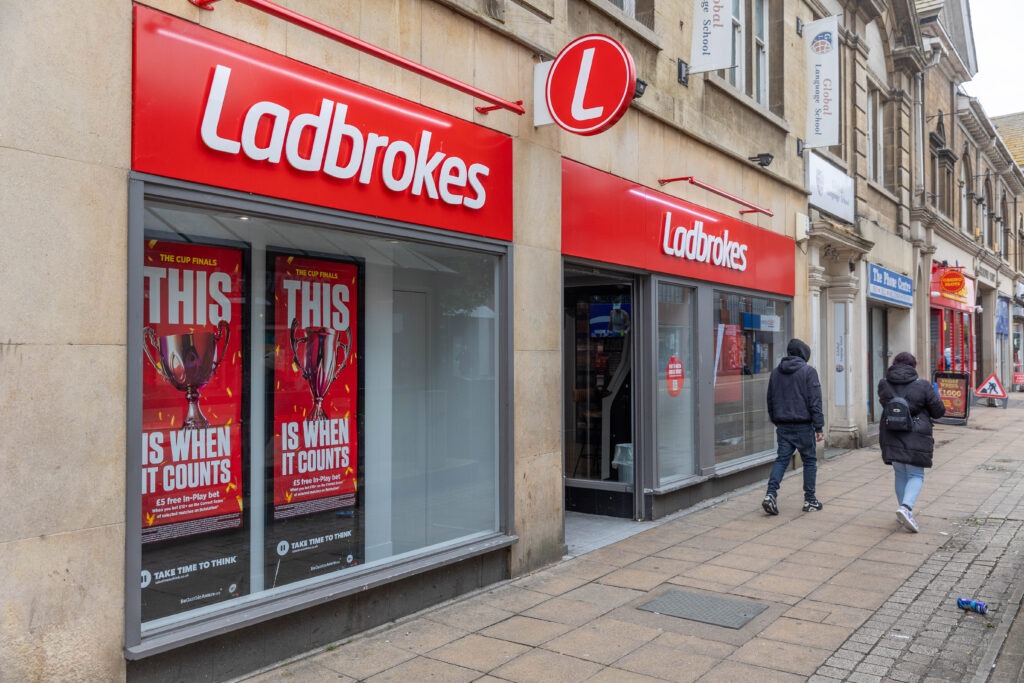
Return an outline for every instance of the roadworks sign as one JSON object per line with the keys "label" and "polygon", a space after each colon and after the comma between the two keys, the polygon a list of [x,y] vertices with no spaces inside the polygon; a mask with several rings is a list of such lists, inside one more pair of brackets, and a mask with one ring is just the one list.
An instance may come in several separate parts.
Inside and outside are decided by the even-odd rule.
{"label": "roadworks sign", "polygon": [[[973,402],[976,406],[981,399],[991,399],[995,401],[995,405],[999,405],[999,401],[1002,401],[1002,407],[1007,409],[1008,403],[1008,395],[997,377],[995,372],[986,378],[978,387],[974,392],[974,400]],[[993,403],[988,403],[988,405],[993,405]]]}
{"label": "roadworks sign", "polygon": [[1007,394],[1003,387],[993,372],[975,391],[975,396],[981,398],[992,398],[1007,399]]}

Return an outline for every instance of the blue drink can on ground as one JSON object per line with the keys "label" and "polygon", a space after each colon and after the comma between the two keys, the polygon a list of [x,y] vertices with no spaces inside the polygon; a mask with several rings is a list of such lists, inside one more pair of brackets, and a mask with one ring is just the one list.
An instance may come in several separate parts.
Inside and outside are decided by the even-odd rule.
{"label": "blue drink can on ground", "polygon": [[986,614],[987,606],[985,602],[975,600],[961,597],[957,599],[957,606],[961,609],[974,611],[980,614]]}

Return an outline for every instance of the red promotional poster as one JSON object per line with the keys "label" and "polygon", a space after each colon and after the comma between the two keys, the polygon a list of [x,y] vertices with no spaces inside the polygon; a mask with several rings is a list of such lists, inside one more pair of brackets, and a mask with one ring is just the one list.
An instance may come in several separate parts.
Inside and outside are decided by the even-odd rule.
{"label": "red promotional poster", "polygon": [[274,328],[273,390],[274,519],[356,506],[358,460],[358,382],[357,323],[359,276],[358,264],[280,254],[270,255],[273,274],[272,300]]}
{"label": "red promotional poster", "polygon": [[734,402],[742,399],[742,376],[745,352],[742,331],[739,325],[725,324],[719,324],[717,329],[716,348],[716,365],[715,398],[716,403],[729,402]]}
{"label": "red promotional poster", "polygon": [[666,366],[666,381],[668,394],[673,397],[678,396],[682,391],[684,380],[684,370],[682,362],[674,353],[669,359]]}
{"label": "red promotional poster", "polygon": [[243,368],[242,335],[243,251],[234,248],[151,240],[145,246],[143,322],[142,511],[143,542],[150,542],[241,526],[243,493],[241,420],[242,416]]}

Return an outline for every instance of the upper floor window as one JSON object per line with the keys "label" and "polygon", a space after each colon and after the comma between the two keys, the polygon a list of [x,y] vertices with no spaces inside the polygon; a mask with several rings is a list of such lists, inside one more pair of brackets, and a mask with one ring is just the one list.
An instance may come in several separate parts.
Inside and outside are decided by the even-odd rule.
{"label": "upper floor window", "polygon": [[610,0],[610,2],[621,10],[628,16],[635,19],[649,29],[654,29],[654,0]]}
{"label": "upper floor window", "polygon": [[767,14],[768,4],[767,0],[754,0],[753,7],[753,25],[752,58],[753,74],[754,78],[753,97],[758,103],[767,105],[769,84],[768,74],[769,70],[768,59],[768,18]]}
{"label": "upper floor window", "polygon": [[1007,245],[1009,244],[1010,230],[1010,226],[1007,198],[1004,192],[1000,202],[1000,210],[997,219],[998,224],[1001,229],[998,234],[994,236],[998,243],[993,245],[994,250],[1004,258],[1007,256]]}
{"label": "upper floor window", "polygon": [[962,164],[960,165],[959,196],[959,226],[962,232],[969,234],[974,234],[973,212],[972,210],[975,196],[972,166],[965,147]]}
{"label": "upper floor window", "polygon": [[745,61],[746,63],[744,44],[744,0],[732,0],[731,6],[732,40],[732,47],[733,67],[728,72],[728,79],[731,84],[740,90],[744,90],[745,80]]}
{"label": "upper floor window", "polygon": [[943,120],[943,115],[940,111],[935,128],[929,135],[930,161],[930,203],[946,216],[952,215],[954,176],[954,166],[958,156],[946,146],[947,140]]}
{"label": "upper floor window", "polygon": [[730,0],[731,41],[732,67],[720,74],[733,86],[761,105],[781,114],[781,100],[774,95],[773,90],[777,88],[781,93],[783,68],[778,58],[772,51],[773,37],[777,39],[782,28],[779,18],[774,19],[770,10],[774,0]]}
{"label": "upper floor window", "polygon": [[991,185],[987,176],[984,182],[983,197],[983,201],[979,208],[979,219],[978,224],[981,231],[979,235],[982,244],[987,245],[992,243],[993,222],[994,214],[991,208],[993,206]]}
{"label": "upper floor window", "polygon": [[[888,161],[886,152],[887,148],[886,141],[889,132],[886,123],[888,119],[889,107],[881,90],[877,88],[871,88],[868,92],[866,133],[867,163],[868,179],[884,186],[887,184],[886,170]],[[887,146],[890,150],[892,145]]]}

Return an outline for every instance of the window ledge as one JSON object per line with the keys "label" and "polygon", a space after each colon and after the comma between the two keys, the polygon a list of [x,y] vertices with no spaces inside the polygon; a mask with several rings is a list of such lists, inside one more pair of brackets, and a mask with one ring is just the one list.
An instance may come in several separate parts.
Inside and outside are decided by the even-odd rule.
{"label": "window ledge", "polygon": [[776,451],[763,451],[763,452],[750,455],[715,466],[712,476],[719,478],[728,476],[747,469],[769,463],[774,461],[776,457]]}
{"label": "window ledge", "polygon": [[736,102],[752,112],[760,116],[788,135],[791,131],[791,127],[789,122],[755,101],[743,92],[735,87],[715,72],[706,72],[705,77],[705,84],[712,86]]}
{"label": "window ledge", "polygon": [[662,486],[654,488],[651,492],[656,495],[662,495],[666,494],[706,482],[711,477],[699,475],[691,475]]}
{"label": "window ledge", "polygon": [[374,567],[334,580],[327,580],[257,601],[246,602],[196,620],[184,621],[143,635],[138,643],[125,645],[124,652],[127,660],[139,660],[215,636],[230,632],[317,605],[388,584],[425,571],[506,548],[518,541],[518,536],[494,533],[483,537],[464,542],[440,552],[394,564],[386,568]]}
{"label": "window ledge", "polygon": [[866,182],[873,189],[881,194],[894,203],[898,203],[898,198],[888,189],[877,181],[869,178]]}

